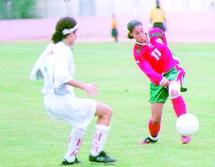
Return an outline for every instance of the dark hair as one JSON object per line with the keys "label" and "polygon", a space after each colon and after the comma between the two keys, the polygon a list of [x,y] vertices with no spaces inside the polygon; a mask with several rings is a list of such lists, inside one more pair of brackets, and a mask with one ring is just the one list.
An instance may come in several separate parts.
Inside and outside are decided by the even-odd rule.
{"label": "dark hair", "polygon": [[131,20],[127,25],[128,35],[126,36],[130,39],[133,39],[133,36],[131,34],[134,28],[139,25],[143,25],[142,24],[139,20]]}
{"label": "dark hair", "polygon": [[53,43],[57,43],[61,41],[66,38],[69,34],[64,35],[63,32],[64,29],[69,29],[75,27],[77,24],[76,20],[74,18],[70,17],[64,17],[62,18],[58,21],[56,25],[54,34],[52,35],[52,39]]}

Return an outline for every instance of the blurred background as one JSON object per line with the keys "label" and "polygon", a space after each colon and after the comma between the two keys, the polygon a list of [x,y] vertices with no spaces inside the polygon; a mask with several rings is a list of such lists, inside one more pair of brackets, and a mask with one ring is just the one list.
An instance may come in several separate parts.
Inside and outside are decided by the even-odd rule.
{"label": "blurred background", "polygon": [[[119,41],[127,41],[126,36],[127,32],[126,27],[127,22],[131,19],[140,19],[146,27],[146,29],[149,28],[150,13],[151,9],[155,7],[155,0],[147,1],[149,0],[0,0],[0,41],[9,40],[36,39],[49,39],[54,29],[55,24],[60,17],[67,16],[75,17],[78,21],[80,26],[79,35],[79,41],[111,41],[111,17],[114,13],[117,23],[117,27],[119,34]],[[167,23],[167,36],[170,42],[215,42],[215,0],[160,0],[160,5],[165,11]]]}
{"label": "blurred background", "polygon": [[[67,146],[68,136],[71,126],[58,122],[53,122],[44,111],[41,92],[42,82],[33,82],[29,80],[30,71],[35,61],[48,44],[58,19],[65,16],[72,16],[78,21],[79,25],[77,44],[73,47],[76,69],[75,79],[89,83],[97,83],[100,94],[95,99],[106,103],[113,107],[114,114],[111,126],[111,132],[105,149],[119,161],[114,167],[214,167],[215,147],[215,91],[214,87],[215,79],[214,71],[215,65],[215,0],[160,0],[160,6],[164,10],[166,18],[166,34],[170,49],[181,61],[180,65],[186,69],[185,87],[189,90],[183,95],[188,104],[188,110],[199,118],[200,124],[199,132],[194,136],[191,144],[185,146],[181,144],[180,139],[175,130],[175,116],[170,102],[168,100],[163,114],[161,134],[159,144],[147,147],[139,146],[139,141],[148,134],[147,126],[150,116],[148,99],[149,95],[148,80],[137,67],[132,55],[133,40],[128,42],[126,25],[132,19],[141,19],[146,30],[151,27],[150,20],[151,10],[155,8],[156,0],[0,0],[0,122],[0,167],[61,167],[60,162]],[[81,167],[98,167],[88,161],[88,157],[92,136],[94,132],[94,124],[90,124],[80,153]],[[117,29],[118,35],[117,44],[113,38],[113,28]],[[81,90],[76,90],[77,97],[87,97]],[[107,167],[107,165],[101,165],[100,167]]]}

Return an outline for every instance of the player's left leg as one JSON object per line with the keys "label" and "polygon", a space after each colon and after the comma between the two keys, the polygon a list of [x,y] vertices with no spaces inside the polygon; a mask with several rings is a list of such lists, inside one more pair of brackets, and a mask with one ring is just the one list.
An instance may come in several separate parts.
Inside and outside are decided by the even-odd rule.
{"label": "player's left leg", "polygon": [[104,146],[106,142],[110,128],[110,123],[112,115],[112,111],[111,107],[103,103],[97,102],[96,109],[96,116],[98,116],[98,120],[97,121],[95,134],[92,142],[92,146],[90,152],[89,159],[91,162],[95,162],[106,163],[115,162],[116,160],[108,156],[106,152],[104,152]]}
{"label": "player's left leg", "polygon": [[169,95],[173,105],[173,108],[177,116],[178,117],[187,112],[186,109],[186,104],[183,98],[180,94],[180,88],[181,86],[179,81],[173,80],[171,82],[170,80],[169,87]]}
{"label": "player's left leg", "polygon": [[162,113],[164,103],[154,103],[152,104],[151,105],[151,117],[148,123],[148,127],[150,135],[151,136],[146,137],[142,142],[141,140],[141,144],[145,144],[154,143],[158,141],[158,135],[160,131],[160,128]]}
{"label": "player's left leg", "polygon": [[[169,87],[169,94],[171,101],[173,105],[173,108],[175,112],[177,117],[181,116],[183,114],[187,113],[186,102],[185,104],[184,98],[180,95],[180,91],[181,85],[180,81],[172,80],[171,82],[170,80]],[[190,137],[186,136],[182,136],[182,143],[185,144],[189,143],[191,139]]]}
{"label": "player's left leg", "polygon": [[85,129],[77,127],[74,127],[71,132],[69,139],[68,148],[66,155],[65,154],[64,161],[63,160],[62,165],[66,165],[78,163],[81,161],[78,161],[77,157],[76,157],[80,149],[80,146],[82,142],[84,136],[85,130]]}
{"label": "player's left leg", "polygon": [[160,131],[160,127],[162,114],[163,106],[165,104],[161,103],[154,103],[152,104],[151,105],[151,119],[150,119],[148,124],[149,130],[151,137],[156,138],[157,138]]}
{"label": "player's left leg", "polygon": [[141,144],[145,144],[154,143],[158,141],[158,135],[160,131],[161,121],[162,113],[164,104],[166,101],[168,97],[168,90],[165,88],[159,85],[154,85],[152,82],[150,85],[150,100],[149,100],[151,104],[151,117],[148,123],[148,127],[150,135],[151,136],[146,137],[142,142],[141,140]]}

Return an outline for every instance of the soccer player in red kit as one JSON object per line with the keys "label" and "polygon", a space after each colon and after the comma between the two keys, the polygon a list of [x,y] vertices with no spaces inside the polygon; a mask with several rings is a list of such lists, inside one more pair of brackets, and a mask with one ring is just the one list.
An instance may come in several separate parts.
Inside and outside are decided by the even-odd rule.
{"label": "soccer player in red kit", "polygon": [[[158,28],[152,29],[147,33],[144,30],[143,26],[141,22],[137,20],[133,20],[128,23],[127,28],[129,32],[128,34],[128,38],[135,39],[136,43],[135,43],[133,52],[134,58],[138,66],[141,70],[151,81],[150,88],[151,117],[148,124],[150,135],[143,140],[140,144],[145,144],[154,143],[158,141],[158,136],[160,129],[161,120],[163,107],[169,95],[171,100],[173,107],[177,117],[181,116],[181,115],[186,113],[186,105],[184,100],[180,93],[182,91],[186,91],[186,88],[182,88],[182,80],[185,74],[183,68],[179,67],[179,60],[174,57],[170,49],[168,48],[165,35],[163,31]],[[181,136],[181,140],[184,145],[190,142],[191,138],[190,136]]]}

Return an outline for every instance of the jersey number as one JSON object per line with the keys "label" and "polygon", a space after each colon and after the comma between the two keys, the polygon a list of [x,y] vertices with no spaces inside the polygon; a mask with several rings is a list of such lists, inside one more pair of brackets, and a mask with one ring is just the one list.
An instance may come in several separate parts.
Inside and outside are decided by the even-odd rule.
{"label": "jersey number", "polygon": [[157,60],[159,60],[161,56],[161,52],[156,48],[151,52],[151,56],[152,56]]}

